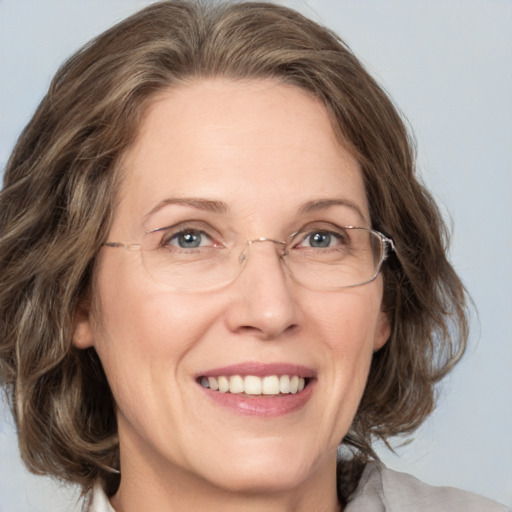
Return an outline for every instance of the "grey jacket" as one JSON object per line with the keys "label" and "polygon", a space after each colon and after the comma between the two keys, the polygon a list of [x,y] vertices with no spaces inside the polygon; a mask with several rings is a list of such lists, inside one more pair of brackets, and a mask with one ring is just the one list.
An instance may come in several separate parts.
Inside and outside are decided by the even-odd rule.
{"label": "grey jacket", "polygon": [[370,462],[365,469],[356,490],[352,495],[344,512],[486,512],[512,512],[511,509],[494,501],[475,494],[450,487],[436,487],[428,485],[408,474],[394,471],[387,468],[381,463]]}

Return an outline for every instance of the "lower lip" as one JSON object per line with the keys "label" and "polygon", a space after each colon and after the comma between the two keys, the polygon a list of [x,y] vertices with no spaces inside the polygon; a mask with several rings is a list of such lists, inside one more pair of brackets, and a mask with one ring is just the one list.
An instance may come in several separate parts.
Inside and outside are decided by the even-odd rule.
{"label": "lower lip", "polygon": [[308,384],[302,391],[295,394],[279,395],[261,395],[253,396],[242,394],[223,393],[202,387],[200,384],[201,388],[212,401],[241,415],[266,417],[265,418],[282,416],[297,411],[306,405],[312,394],[316,380],[311,380]]}

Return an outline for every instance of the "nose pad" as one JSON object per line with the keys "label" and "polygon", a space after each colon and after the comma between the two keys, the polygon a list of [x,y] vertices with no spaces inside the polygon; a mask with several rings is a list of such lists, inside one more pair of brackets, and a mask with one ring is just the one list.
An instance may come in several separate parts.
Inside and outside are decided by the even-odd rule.
{"label": "nose pad", "polygon": [[[256,255],[252,254],[254,260],[247,265],[250,258],[252,245],[262,242],[269,242],[284,249],[286,243],[281,241],[267,238],[261,238],[253,240],[249,240],[238,259],[242,266],[237,279],[238,285],[236,298],[231,305],[228,315],[228,324],[231,330],[239,332],[250,332],[263,339],[273,339],[297,325],[297,311],[295,302],[282,261],[283,251],[276,251],[276,256],[258,255],[260,259],[256,260]],[[274,261],[275,256],[279,257],[279,262]]]}
{"label": "nose pad", "polygon": [[248,240],[243,250],[238,257],[238,261],[240,265],[240,268],[236,276],[237,277],[241,274],[249,258],[250,250],[251,246],[256,243],[266,242],[270,242],[284,249],[278,252],[277,256],[278,255],[281,265],[282,266],[286,267],[286,263],[283,258],[286,254],[285,248],[286,246],[286,242],[269,238],[261,237],[257,239]]}
{"label": "nose pad", "polygon": [[[244,265],[247,260],[249,256],[249,251],[251,246],[256,243],[265,242],[269,242],[273,243],[277,246],[283,246],[283,250],[286,245],[286,242],[268,238],[264,237],[261,237],[257,239],[248,240],[242,252],[239,257],[239,263]],[[286,254],[284,250],[279,254],[280,259]]]}

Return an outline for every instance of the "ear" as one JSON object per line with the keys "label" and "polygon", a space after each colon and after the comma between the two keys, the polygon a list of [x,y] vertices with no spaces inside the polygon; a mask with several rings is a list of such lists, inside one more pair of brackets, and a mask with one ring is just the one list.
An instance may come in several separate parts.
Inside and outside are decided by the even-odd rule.
{"label": "ear", "polygon": [[92,331],[91,318],[91,309],[89,300],[83,300],[77,307],[74,314],[74,324],[72,341],[74,346],[80,349],[85,349],[94,346],[94,339]]}
{"label": "ear", "polygon": [[382,348],[389,338],[391,333],[391,329],[390,320],[388,313],[381,311],[377,320],[375,329],[374,344],[373,348],[375,352]]}

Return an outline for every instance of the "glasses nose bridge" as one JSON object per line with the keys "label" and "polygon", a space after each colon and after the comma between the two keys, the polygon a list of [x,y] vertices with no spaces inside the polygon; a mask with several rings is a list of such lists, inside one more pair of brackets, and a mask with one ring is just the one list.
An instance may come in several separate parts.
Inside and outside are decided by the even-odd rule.
{"label": "glasses nose bridge", "polygon": [[275,243],[273,244],[279,245],[286,246],[286,242],[284,241],[274,239],[266,237],[260,237],[256,239],[251,239],[247,241],[248,246],[254,244],[252,243],[268,242]]}
{"label": "glasses nose bridge", "polygon": [[239,257],[239,262],[244,266],[249,256],[249,250],[252,245],[257,243],[268,242],[273,243],[277,247],[281,246],[283,250],[278,254],[279,257],[282,261],[282,256],[285,256],[286,241],[278,240],[266,237],[258,237],[260,238],[246,240],[247,241]]}

